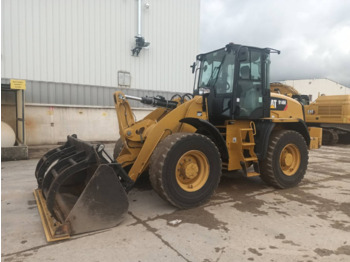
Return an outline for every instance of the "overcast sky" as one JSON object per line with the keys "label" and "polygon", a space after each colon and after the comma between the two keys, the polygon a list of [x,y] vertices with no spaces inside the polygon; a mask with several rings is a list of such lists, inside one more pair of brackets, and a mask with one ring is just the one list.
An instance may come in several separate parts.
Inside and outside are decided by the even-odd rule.
{"label": "overcast sky", "polygon": [[205,52],[220,48],[230,42],[259,47],[271,47],[281,51],[281,55],[271,54],[271,81],[312,78],[328,78],[344,85],[350,87],[350,0],[295,0],[291,1],[269,0],[201,0],[201,29],[200,52]]}

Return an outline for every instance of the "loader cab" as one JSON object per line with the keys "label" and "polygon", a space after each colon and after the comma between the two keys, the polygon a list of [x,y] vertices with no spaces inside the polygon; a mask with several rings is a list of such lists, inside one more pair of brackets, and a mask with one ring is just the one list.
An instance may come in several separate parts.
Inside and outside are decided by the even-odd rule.
{"label": "loader cab", "polygon": [[269,67],[270,61],[269,59],[270,49],[266,49],[230,44],[224,48],[209,53],[198,55],[197,58],[200,64],[199,69],[198,83],[194,91],[194,95],[204,94],[208,109],[210,122],[216,125],[220,125],[224,124],[225,120],[244,119],[252,120],[270,116],[270,100],[269,77]]}

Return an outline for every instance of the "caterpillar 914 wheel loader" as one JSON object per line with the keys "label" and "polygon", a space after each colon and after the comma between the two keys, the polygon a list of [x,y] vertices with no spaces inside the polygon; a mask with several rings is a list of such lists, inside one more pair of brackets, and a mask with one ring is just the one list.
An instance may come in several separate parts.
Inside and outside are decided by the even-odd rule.
{"label": "caterpillar 914 wheel loader", "polygon": [[[304,121],[303,106],[292,98],[278,94],[270,95],[269,76],[270,53],[278,50],[243,46],[230,43],[221,49],[197,56],[197,63],[193,63],[192,70],[196,73],[194,94],[176,95],[170,100],[160,97],[132,97],[119,92],[114,93],[115,106],[118,118],[120,139],[116,144],[113,160],[108,157],[101,146],[93,146],[72,136],[68,136],[67,142],[62,146],[47,153],[39,162],[35,172],[38,184],[35,194],[48,241],[66,238],[70,235],[112,227],[118,224],[128,208],[127,193],[141,174],[148,169],[150,181],[155,191],[164,199],[178,208],[191,208],[202,204],[209,200],[219,183],[222,170],[242,170],[247,177],[259,176],[268,184],[278,188],[286,188],[295,186],[303,179],[308,163],[308,148],[318,148],[320,144],[321,128],[307,128]],[[143,119],[136,122],[129,104],[129,98],[158,107]]]}

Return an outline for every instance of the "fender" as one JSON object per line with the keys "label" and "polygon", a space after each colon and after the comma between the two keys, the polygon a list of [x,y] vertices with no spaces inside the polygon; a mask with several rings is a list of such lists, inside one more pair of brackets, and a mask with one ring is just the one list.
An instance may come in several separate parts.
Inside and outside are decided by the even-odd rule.
{"label": "fender", "polygon": [[257,133],[255,137],[255,141],[256,145],[255,148],[255,152],[259,160],[263,160],[265,159],[269,143],[270,138],[272,131],[275,127],[275,123],[274,123],[270,121],[259,121],[255,122]]}
{"label": "fender", "polygon": [[260,161],[265,159],[268,147],[271,134],[274,129],[278,129],[293,130],[301,134],[304,138],[308,147],[310,144],[310,137],[307,125],[303,120],[299,119],[297,122],[285,122],[259,121],[256,122],[257,134],[255,138],[256,145],[255,149],[257,156]]}
{"label": "fender", "polygon": [[218,148],[220,152],[222,160],[225,162],[229,161],[228,160],[228,152],[225,140],[218,129],[208,121],[201,119],[193,118],[187,117],[189,118],[184,118],[180,120],[181,123],[185,123],[197,128],[196,134],[197,133],[198,133],[209,137],[215,144]]}
{"label": "fender", "polygon": [[306,124],[302,119],[298,119],[298,122],[285,123],[282,125],[288,127],[285,129],[288,129],[296,131],[300,133],[304,138],[306,142],[307,146],[309,146],[311,141],[310,136],[307,125]]}

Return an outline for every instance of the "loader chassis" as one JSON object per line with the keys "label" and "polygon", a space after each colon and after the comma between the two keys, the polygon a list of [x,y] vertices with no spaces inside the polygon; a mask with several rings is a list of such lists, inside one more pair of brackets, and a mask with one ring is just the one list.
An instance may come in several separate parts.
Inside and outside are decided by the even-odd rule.
{"label": "loader chassis", "polygon": [[[91,231],[112,226],[120,221],[116,218],[125,214],[127,207],[126,194],[143,172],[148,172],[152,187],[162,198],[178,208],[191,208],[202,204],[209,200],[219,183],[222,170],[241,170],[246,177],[259,176],[268,184],[278,188],[286,188],[295,186],[303,179],[308,163],[308,148],[318,148],[320,144],[320,129],[314,128],[308,129],[305,124],[302,104],[288,97],[277,94],[270,96],[269,85],[269,55],[273,50],[229,44],[224,48],[197,56],[198,61],[192,70],[199,73],[193,94],[177,95],[168,101],[162,97],[132,97],[117,91],[114,95],[115,106],[118,119],[120,139],[116,143],[113,160],[108,157],[100,146],[94,147],[74,137],[68,137],[67,143],[56,151],[48,152],[38,163],[36,174],[39,187],[35,194],[44,213],[49,214],[43,221],[52,237],[59,237],[63,230],[66,235]],[[135,121],[128,100],[132,99],[158,107],[142,120]],[[106,182],[100,179],[102,175],[106,176]],[[105,217],[100,224],[99,216]],[[87,223],[78,223],[86,220],[91,222]]]}

